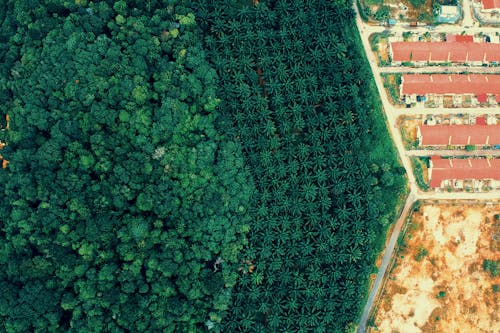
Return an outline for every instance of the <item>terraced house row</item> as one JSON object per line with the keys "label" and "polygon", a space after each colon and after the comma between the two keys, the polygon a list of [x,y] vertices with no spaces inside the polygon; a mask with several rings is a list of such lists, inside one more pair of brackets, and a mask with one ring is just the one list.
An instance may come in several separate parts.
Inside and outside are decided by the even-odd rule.
{"label": "terraced house row", "polygon": [[401,81],[400,94],[406,98],[409,102],[417,102],[423,96],[425,100],[430,97],[449,95],[454,96],[458,99],[465,96],[474,97],[480,103],[498,104],[500,101],[500,75],[472,74],[404,74]]}
{"label": "terraced house row", "polygon": [[500,43],[475,42],[473,36],[463,35],[448,35],[445,42],[409,42],[403,41],[390,43],[389,49],[391,58],[394,65],[402,64],[404,62],[411,62],[417,65],[422,65],[430,63],[464,63],[473,65],[492,64],[500,63]]}

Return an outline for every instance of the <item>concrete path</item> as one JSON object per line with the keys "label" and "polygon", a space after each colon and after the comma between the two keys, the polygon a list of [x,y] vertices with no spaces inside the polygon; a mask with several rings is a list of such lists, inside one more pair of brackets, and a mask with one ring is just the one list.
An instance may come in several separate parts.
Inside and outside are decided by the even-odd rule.
{"label": "concrete path", "polygon": [[[497,73],[499,68],[483,67],[433,67],[413,68],[403,67],[397,68],[389,67],[379,68],[374,54],[369,43],[369,36],[373,33],[387,31],[397,33],[402,33],[406,31],[411,31],[415,33],[424,33],[431,30],[429,27],[410,28],[408,24],[400,23],[390,28],[366,24],[361,19],[355,2],[354,9],[356,13],[356,22],[366,56],[369,62],[380,98],[382,102],[383,110],[387,118],[389,132],[394,142],[403,166],[407,173],[410,189],[410,193],[405,204],[404,208],[395,225],[388,244],[384,252],[384,256],[359,322],[357,333],[365,333],[374,302],[380,291],[381,286],[387,271],[398,238],[412,204],[417,200],[492,200],[500,198],[500,191],[493,191],[484,193],[452,192],[423,192],[417,186],[411,165],[410,156],[428,156],[428,154],[435,154],[439,151],[406,151],[403,142],[400,131],[397,126],[397,118],[402,115],[463,114],[500,114],[500,107],[482,108],[427,108],[420,106],[409,108],[398,108],[390,103],[381,78],[381,72],[392,72],[396,73],[413,72],[419,73],[432,72],[447,72],[476,71],[482,73]],[[467,34],[494,34],[498,32],[498,27],[468,27],[470,14],[470,8],[469,0],[465,0],[463,5],[469,8],[465,15],[466,19],[462,21],[463,26],[442,24],[431,29],[436,33],[461,34],[467,25]],[[455,154],[466,155],[474,155],[464,151],[451,151],[445,150],[440,152],[451,156]],[[491,151],[491,155],[497,156],[497,151]]]}
{"label": "concrete path", "polygon": [[372,288],[369,295],[358,326],[357,333],[364,333],[367,329],[366,325],[371,313],[373,303],[379,292],[393,254],[399,235],[411,208],[417,199],[417,198],[414,192],[410,192],[403,209],[394,227],[388,243],[384,251],[384,255]]}
{"label": "concrete path", "polygon": [[462,0],[463,18],[462,23],[462,27],[467,29],[469,32],[469,28],[471,28],[474,24],[471,11],[471,5],[470,0]]}
{"label": "concrete path", "polygon": [[467,108],[427,108],[419,106],[414,107],[410,108],[396,107],[391,105],[386,107],[399,116],[400,115],[433,115],[462,114],[464,115],[469,114],[480,115],[495,114],[500,114],[500,107],[495,107]]}
{"label": "concrete path", "polygon": [[446,74],[453,73],[462,73],[467,72],[467,73],[490,74],[498,74],[500,71],[500,67],[493,67],[471,66],[452,66],[446,67],[437,65],[435,66],[409,67],[394,66],[390,66],[380,67],[379,70],[382,73],[442,73]]}
{"label": "concrete path", "polygon": [[408,150],[404,153],[408,156],[432,156],[436,155],[445,156],[470,156],[474,157],[479,156],[500,156],[500,149],[495,150],[489,149],[478,149],[474,151],[459,150],[457,149],[453,150],[437,149],[423,149],[419,150],[415,149],[416,150]]}

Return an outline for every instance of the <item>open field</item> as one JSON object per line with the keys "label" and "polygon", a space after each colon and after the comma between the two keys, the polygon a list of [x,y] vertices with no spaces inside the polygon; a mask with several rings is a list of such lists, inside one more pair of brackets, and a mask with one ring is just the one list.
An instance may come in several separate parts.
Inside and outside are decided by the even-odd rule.
{"label": "open field", "polygon": [[403,76],[399,73],[391,73],[393,74],[386,73],[382,73],[381,75],[384,85],[386,91],[390,101],[393,105],[397,107],[401,107],[403,103],[402,104],[400,93],[401,77]]}
{"label": "open field", "polygon": [[433,23],[432,4],[432,0],[422,1],[419,6],[415,6],[408,0],[360,0],[364,8],[369,8],[370,17],[376,20],[380,19],[378,11],[380,11],[382,7],[387,7],[389,13],[389,17],[400,21],[404,21],[408,22],[417,21],[429,23]]}
{"label": "open field", "polygon": [[500,259],[500,204],[492,206],[440,205],[432,205],[428,204],[421,207],[414,215],[403,240],[393,269],[390,274],[376,311],[373,322],[375,326],[370,332],[399,332],[403,333],[452,332],[500,332],[499,302],[500,296],[498,289],[500,277],[485,269],[485,261],[498,263]]}

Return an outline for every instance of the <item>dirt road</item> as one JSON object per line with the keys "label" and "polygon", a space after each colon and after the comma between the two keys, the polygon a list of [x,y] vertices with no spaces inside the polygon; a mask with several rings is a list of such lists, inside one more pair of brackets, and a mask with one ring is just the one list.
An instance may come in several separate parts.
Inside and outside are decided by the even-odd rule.
{"label": "dirt road", "polygon": [[[403,224],[411,206],[416,200],[435,199],[447,200],[452,199],[483,200],[492,200],[500,198],[500,191],[493,191],[485,193],[451,192],[423,192],[418,189],[410,162],[410,156],[416,156],[420,153],[406,152],[400,132],[396,124],[397,117],[404,114],[421,115],[442,113],[453,114],[498,114],[500,111],[499,107],[485,108],[455,108],[446,110],[435,108],[431,109],[420,106],[408,109],[395,107],[389,101],[381,77],[381,72],[422,72],[426,70],[434,72],[453,72],[463,69],[458,67],[449,68],[445,67],[429,68],[410,68],[406,67],[394,68],[379,68],[375,57],[369,44],[369,36],[373,33],[388,30],[392,32],[400,33],[410,30],[415,33],[424,33],[430,30],[426,27],[422,27],[410,29],[407,24],[399,24],[389,29],[379,26],[364,24],[361,19],[355,2],[354,9],[356,13],[356,22],[365,52],[369,62],[388,123],[388,128],[408,177],[410,188],[410,193],[404,208],[395,225],[388,244],[385,250],[383,259],[359,322],[357,333],[365,333],[367,322],[371,312],[374,301],[379,291]],[[438,33],[461,34],[464,28],[456,25],[440,25],[432,30]],[[475,26],[467,29],[467,33],[472,34],[494,34],[498,32],[498,28],[482,27]],[[497,72],[497,68],[479,67],[474,69],[486,73]],[[462,25],[469,24],[470,8]],[[466,150],[455,154],[467,155]],[[468,1],[463,4],[470,7]],[[469,72],[471,67],[466,67]]]}
{"label": "dirt road", "polygon": [[395,225],[389,241],[384,251],[384,255],[375,280],[364,309],[361,318],[357,331],[359,333],[364,333],[366,330],[366,324],[371,312],[373,303],[379,291],[387,271],[388,266],[391,260],[399,235],[411,208],[417,199],[417,198],[414,192],[410,192],[403,209]]}

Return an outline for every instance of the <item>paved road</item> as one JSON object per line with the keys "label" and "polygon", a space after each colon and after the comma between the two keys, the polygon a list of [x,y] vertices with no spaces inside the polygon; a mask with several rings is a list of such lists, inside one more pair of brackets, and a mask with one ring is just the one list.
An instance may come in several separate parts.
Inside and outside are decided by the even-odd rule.
{"label": "paved road", "polygon": [[380,74],[380,72],[375,56],[371,50],[368,38],[370,33],[366,30],[363,31],[363,27],[366,27],[361,20],[356,5],[353,6],[357,14],[356,19],[356,23],[361,36],[362,44],[369,62],[377,89],[382,102],[383,108],[387,118],[389,132],[393,140],[401,160],[402,164],[406,171],[410,185],[410,189],[416,192],[417,188],[415,178],[412,172],[411,164],[409,158],[404,154],[405,150],[400,131],[396,128],[396,119],[401,113],[400,111],[396,111],[396,108],[389,102]]}
{"label": "paved road", "polygon": [[[500,114],[500,108],[455,108],[451,109],[433,108],[432,109],[419,106],[408,109],[404,108],[397,108],[389,102],[380,74],[382,72],[387,72],[386,68],[379,69],[377,62],[369,44],[369,36],[373,33],[387,30],[397,33],[402,33],[409,30],[418,33],[424,33],[430,30],[426,27],[422,27],[409,29],[408,24],[399,24],[388,29],[384,27],[364,24],[361,19],[356,4],[353,8],[356,12],[356,22],[365,52],[369,62],[388,123],[388,128],[408,177],[410,188],[410,194],[401,215],[395,225],[388,244],[385,250],[383,259],[370,293],[358,326],[357,333],[365,333],[367,322],[371,312],[374,301],[378,294],[389,263],[406,216],[412,204],[418,199],[443,200],[451,199],[484,200],[491,200],[500,198],[500,191],[493,191],[485,193],[429,192],[423,192],[417,187],[410,161],[411,152],[407,153],[404,147],[400,132],[396,124],[397,117],[406,114],[416,115],[439,114]],[[461,34],[469,23],[470,7],[468,0],[464,3],[469,9],[468,13],[462,23],[464,27],[448,25],[439,25],[432,30],[437,33]],[[487,34],[493,34],[498,32],[498,28],[492,27],[481,27],[475,26],[467,29],[467,33],[472,34],[482,33]],[[394,72],[409,72],[413,70],[409,68],[394,69]],[[440,70],[444,72],[452,69],[441,67]],[[485,73],[492,69],[484,68]],[[466,67],[469,72],[471,67]],[[418,71],[423,69],[414,69]]]}
{"label": "paved road", "polygon": [[446,192],[448,191],[440,192],[424,192],[420,191],[417,195],[419,200],[472,200],[476,201],[487,200],[498,200],[500,197],[500,191],[496,190],[497,191],[483,192]]}
{"label": "paved road", "polygon": [[373,303],[379,292],[380,288],[385,276],[400,233],[403,226],[405,224],[406,218],[412,206],[416,202],[417,198],[414,192],[410,192],[403,209],[395,225],[389,241],[384,251],[384,255],[372,288],[368,297],[368,299],[362,314],[359,326],[358,325],[357,333],[364,333],[366,330],[366,325],[371,313]]}
{"label": "paved road", "polygon": [[[471,5],[470,0],[462,0],[462,4],[463,4],[462,8],[463,10],[463,14],[462,27],[467,28],[471,27],[475,24],[474,23],[471,12]],[[467,29],[468,31],[470,30],[468,29]]]}
{"label": "paved road", "polygon": [[425,149],[421,150],[408,150],[405,152],[407,156],[431,156],[435,155],[446,156],[500,156],[500,150],[483,150],[479,149],[474,151],[456,150],[438,150]]}
{"label": "paved road", "polygon": [[390,111],[399,116],[402,115],[430,115],[445,114],[443,115],[452,114],[472,114],[479,115],[496,114],[500,114],[500,107],[476,108],[427,108],[419,106],[414,107],[410,108],[396,107],[388,104],[387,108],[392,110]]}
{"label": "paved road", "polygon": [[446,74],[451,73],[461,73],[465,72],[469,73],[490,74],[498,74],[500,71],[500,67],[493,67],[471,66],[453,66],[449,67],[439,66],[408,67],[394,66],[388,66],[386,67],[380,67],[379,71],[383,73],[442,73]]}
{"label": "paved road", "polygon": [[460,34],[463,32],[467,31],[467,34],[477,34],[482,33],[487,35],[490,34],[495,34],[499,31],[497,27],[483,27],[475,26],[466,29],[462,26],[442,24],[434,27],[431,29],[427,27],[421,27],[411,28],[408,23],[399,23],[394,26],[390,27],[386,27],[377,25],[373,25],[363,24],[362,32],[370,34],[375,33],[381,33],[385,31],[401,34],[404,32],[409,31],[416,33],[422,34],[426,32],[440,33],[451,34]]}

